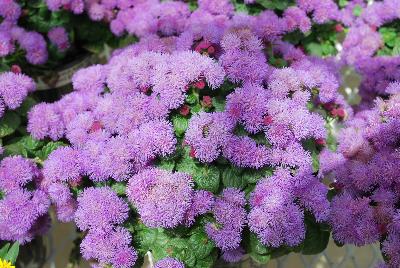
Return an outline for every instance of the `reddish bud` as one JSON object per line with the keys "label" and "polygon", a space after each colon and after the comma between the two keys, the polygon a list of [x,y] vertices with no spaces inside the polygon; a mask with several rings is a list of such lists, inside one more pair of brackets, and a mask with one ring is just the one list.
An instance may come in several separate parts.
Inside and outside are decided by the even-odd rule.
{"label": "reddish bud", "polygon": [[97,121],[94,121],[91,127],[90,128],[89,133],[92,133],[102,129],[103,126],[102,126],[101,122]]}
{"label": "reddish bud", "polygon": [[192,147],[191,147],[189,155],[191,158],[195,158],[196,152],[194,148]]}
{"label": "reddish bud", "polygon": [[336,116],[342,119],[344,118],[346,114],[344,109],[342,108],[334,108],[336,109],[332,109],[331,114],[332,116]]}
{"label": "reddish bud", "polygon": [[68,11],[69,10],[71,9],[71,5],[69,4],[64,4],[63,7],[63,9]]}
{"label": "reddish bud", "polygon": [[197,81],[194,85],[196,88],[200,89],[204,89],[205,85],[205,82],[202,80]]}
{"label": "reddish bud", "polygon": [[140,88],[140,92],[141,92],[145,94],[147,94],[149,90],[149,88],[147,87],[142,87]]}
{"label": "reddish bud", "polygon": [[316,138],[316,143],[319,145],[323,146],[326,145],[326,140],[322,138],[318,138],[317,140]]}
{"label": "reddish bud", "polygon": [[344,28],[342,24],[336,24],[334,28],[336,32],[339,32],[337,33],[342,32],[343,32]]}
{"label": "reddish bud", "polygon": [[206,107],[211,107],[212,105],[212,98],[209,96],[203,96],[202,103],[203,106]]}
{"label": "reddish bud", "polygon": [[379,232],[383,235],[384,234],[387,232],[387,225],[385,224],[379,224],[378,227]]}
{"label": "reddish bud", "polygon": [[331,102],[323,104],[324,108],[329,111],[333,110],[335,105],[333,102]]}
{"label": "reddish bud", "polygon": [[338,108],[337,111],[337,116],[341,118],[344,118],[346,114],[345,110],[342,108]]}
{"label": "reddish bud", "polygon": [[195,51],[200,53],[202,49],[199,43],[195,48]]}
{"label": "reddish bud", "polygon": [[264,116],[263,121],[264,125],[268,126],[269,125],[272,123],[273,123],[273,119],[272,117],[267,115],[268,116]]}
{"label": "reddish bud", "polygon": [[20,74],[22,71],[21,67],[18,65],[12,65],[10,69],[11,71],[12,72],[16,74]]}
{"label": "reddish bud", "polygon": [[190,112],[190,107],[187,105],[183,105],[180,109],[180,111],[179,111],[182,116],[187,116]]}
{"label": "reddish bud", "polygon": [[69,185],[72,187],[78,187],[82,182],[82,177],[80,177],[77,179],[69,181]]}
{"label": "reddish bud", "polygon": [[343,189],[343,185],[342,184],[337,182],[334,182],[329,185],[332,189],[333,188],[337,190],[339,190]]}
{"label": "reddish bud", "polygon": [[212,46],[211,46],[207,48],[207,53],[211,55],[215,53],[215,48]]}

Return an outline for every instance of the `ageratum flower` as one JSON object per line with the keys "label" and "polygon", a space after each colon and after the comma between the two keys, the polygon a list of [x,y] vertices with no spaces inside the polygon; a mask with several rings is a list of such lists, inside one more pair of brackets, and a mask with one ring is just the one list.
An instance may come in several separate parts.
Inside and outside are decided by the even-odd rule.
{"label": "ageratum flower", "polygon": [[160,260],[155,264],[155,268],[183,268],[185,267],[183,263],[176,259],[168,257],[167,257]]}
{"label": "ageratum flower", "polygon": [[215,223],[208,223],[205,227],[207,234],[216,244],[220,248],[225,251],[238,248],[241,240],[241,233],[246,222],[246,212],[244,208],[246,201],[244,195],[244,193],[237,189],[233,188],[225,188],[222,193],[221,196],[217,198],[212,209],[213,214],[216,221]]}
{"label": "ageratum flower", "polygon": [[117,224],[121,224],[128,216],[128,205],[120,198],[117,195],[110,187],[103,187],[101,188],[86,188],[78,198],[78,207],[75,216],[75,221],[77,225],[81,230],[94,229],[107,229],[107,227]]}
{"label": "ageratum flower", "polygon": [[138,210],[141,218],[145,225],[153,228],[158,227],[170,228],[176,226],[184,220],[186,211],[190,208],[193,192],[193,183],[191,179],[188,175],[179,172],[171,173],[164,170],[153,168],[149,168],[133,176],[129,181],[127,188],[128,198]]}

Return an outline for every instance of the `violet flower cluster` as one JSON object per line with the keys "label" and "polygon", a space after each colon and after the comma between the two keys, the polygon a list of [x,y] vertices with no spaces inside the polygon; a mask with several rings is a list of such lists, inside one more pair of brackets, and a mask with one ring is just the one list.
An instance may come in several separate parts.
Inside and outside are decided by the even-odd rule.
{"label": "violet flower cluster", "polygon": [[[0,15],[1,19],[0,28],[0,58],[5,57],[15,52],[17,48],[22,49],[25,53],[26,60],[31,64],[37,65],[40,64],[44,64],[48,58],[47,43],[45,38],[41,33],[34,31],[29,31],[18,25],[18,21],[21,16],[23,16],[23,12],[17,1],[12,0],[0,1]],[[66,50],[69,46],[68,35],[63,27],[54,27],[49,31],[48,36],[50,42],[56,46],[61,52]]]}
{"label": "violet flower cluster", "polygon": [[374,108],[364,110],[355,114],[354,118],[346,122],[346,127],[341,130],[338,137],[339,145],[336,152],[323,151],[320,156],[321,166],[320,173],[329,175],[333,181],[332,187],[339,193],[332,201],[329,218],[333,231],[333,238],[341,243],[354,244],[358,246],[377,242],[381,242],[383,254],[387,257],[389,267],[396,267],[400,266],[399,236],[400,232],[399,225],[398,204],[399,200],[398,191],[399,186],[398,175],[398,162],[399,158],[398,151],[399,97],[398,93],[400,88],[398,82],[392,82],[386,89],[386,93],[391,95],[388,100],[376,99]]}
{"label": "violet flower cluster", "polygon": [[4,115],[6,108],[11,109],[15,109],[19,107],[30,92],[34,91],[36,89],[36,85],[32,79],[26,75],[19,73],[7,72],[3,72],[5,73],[0,73],[0,118]]}
{"label": "violet flower cluster", "polygon": [[[313,23],[323,23],[331,20],[342,21],[346,9],[340,10],[333,1],[299,1],[279,16],[269,9],[253,16],[235,12],[231,1],[209,0],[198,1],[198,8],[191,13],[185,2],[135,1],[48,1],[50,10],[69,9],[78,15],[86,10],[93,20],[107,20],[116,36],[126,32],[140,37],[140,42],[116,51],[107,64],[90,66],[75,73],[72,79],[74,91],[52,103],[41,103],[30,109],[27,129],[35,139],[65,140],[70,144],[52,152],[43,164],[41,185],[55,207],[58,219],[64,222],[73,221],[85,235],[80,246],[84,258],[115,267],[131,267],[143,253],[143,248],[137,248],[135,233],[141,224],[150,229],[200,228],[226,261],[239,261],[245,252],[244,233],[250,230],[264,246],[275,248],[296,246],[302,243],[306,235],[305,215],[310,214],[318,224],[331,219],[326,187],[314,173],[313,161],[327,140],[326,117],[341,120],[352,117],[352,112],[338,92],[340,81],[338,67],[333,61],[308,57],[297,47],[281,39],[285,34],[297,30],[308,33]],[[221,163],[230,168],[246,172],[255,172],[263,175],[245,182],[247,186],[227,186],[220,180],[222,169]],[[196,168],[217,168],[217,184],[212,190],[199,184]],[[57,27],[47,35],[59,49],[65,49],[67,45],[63,29]],[[156,267],[183,267],[181,261],[168,258],[157,262]],[[269,53],[290,63],[289,67],[277,68],[269,63]],[[182,171],[176,163],[182,158],[192,166]],[[159,167],[162,161],[173,161],[172,168]],[[240,175],[236,174],[229,178],[238,185]],[[202,179],[210,182],[213,176],[205,174]],[[185,123],[180,127],[175,118]],[[273,173],[266,177],[265,169]],[[314,149],[306,148],[310,142]]]}
{"label": "violet flower cluster", "polygon": [[24,243],[31,241],[37,235],[42,235],[47,231],[50,226],[50,219],[47,213],[50,205],[50,201],[45,191],[41,186],[42,175],[40,170],[32,160],[23,158],[22,156],[5,157],[0,164],[0,239],[5,240],[18,241]]}
{"label": "violet flower cluster", "polygon": [[375,97],[380,96],[388,96],[384,91],[390,82],[398,80],[398,72],[396,69],[398,58],[395,51],[396,48],[392,48],[389,55],[383,55],[378,52],[385,47],[385,42],[391,42],[382,30],[391,23],[398,23],[400,16],[398,9],[398,2],[394,0],[385,0],[383,1],[376,1],[369,5],[362,2],[356,3],[360,10],[359,16],[354,18],[344,41],[341,56],[344,63],[354,66],[357,72],[361,75],[362,79],[360,89],[360,93],[363,98],[361,108],[372,108]]}
{"label": "violet flower cluster", "polygon": [[[138,255],[131,245],[131,239],[136,240],[125,228],[128,210],[126,203],[108,187],[84,188],[86,184],[127,183],[126,195],[144,225],[153,228],[173,228],[182,225],[191,227],[202,214],[212,215],[213,219],[204,226],[207,235],[223,253],[225,260],[236,261],[243,255],[242,240],[244,228],[249,227],[265,245],[275,247],[300,244],[305,236],[304,211],[312,213],[319,223],[325,221],[328,214],[327,189],[313,174],[311,154],[301,145],[304,140],[324,141],[326,134],[324,117],[309,108],[309,102],[315,107],[329,106],[331,114],[339,120],[351,115],[337,91],[339,83],[334,63],[301,56],[288,68],[277,69],[269,65],[263,52],[264,46],[256,32],[244,26],[245,18],[242,22],[231,19],[232,26],[216,40],[203,41],[186,32],[176,38],[144,37],[136,44],[116,52],[107,65],[95,65],[78,71],[73,78],[74,91],[55,103],[39,103],[29,113],[28,129],[34,138],[67,139],[71,145],[54,150],[43,164],[43,184],[57,210],[58,218],[64,222],[74,219],[81,231],[88,231],[81,245],[82,257],[118,267],[130,267]],[[245,208],[247,202],[243,191],[229,187],[216,194],[198,188],[191,175],[180,171],[160,169],[154,165],[159,160],[176,153],[179,141],[190,150],[190,160],[202,165],[214,165],[219,158],[225,158],[233,167],[256,170],[267,168],[276,169],[273,177],[267,177],[258,183],[250,201],[251,209],[249,215]],[[227,80],[235,85],[227,94],[225,108],[214,110],[213,99],[208,94],[218,96]],[[177,113],[190,118],[183,138],[176,135],[170,116]],[[197,93],[200,110],[195,111],[188,101],[191,92]],[[72,189],[84,190],[76,200]],[[246,134],[238,134],[236,129],[242,125]],[[252,135],[260,135],[264,142],[257,142]],[[264,217],[270,217],[270,221],[263,221]]]}

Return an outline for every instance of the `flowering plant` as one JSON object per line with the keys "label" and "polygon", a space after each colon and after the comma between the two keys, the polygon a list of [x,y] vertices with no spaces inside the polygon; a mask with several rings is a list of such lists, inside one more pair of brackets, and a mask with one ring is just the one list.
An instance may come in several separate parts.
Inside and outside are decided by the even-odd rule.
{"label": "flowering plant", "polygon": [[[54,205],[59,222],[74,222],[82,234],[79,243],[81,255],[95,267],[139,267],[148,252],[152,253],[158,267],[212,267],[218,259],[236,263],[246,254],[259,263],[293,252],[315,254],[325,249],[332,229],[335,242],[362,245],[379,241],[390,268],[399,266],[397,172],[397,105],[399,88],[395,58],[380,57],[396,46],[388,33],[396,30],[396,24],[374,29],[396,18],[397,13],[386,14],[382,11],[397,4],[392,0],[369,5],[361,1],[246,1],[210,0],[188,1],[122,1],[46,0],[46,8],[63,17],[86,12],[92,21],[106,21],[115,36],[127,34],[140,38],[137,43],[114,51],[108,63],[80,69],[72,78],[73,91],[54,102],[42,102],[29,109],[26,127],[31,136],[20,138],[7,146],[0,165],[0,216],[0,239],[27,242],[44,233],[49,225],[48,208]],[[23,75],[10,72],[0,75],[0,94],[6,106],[14,110],[33,87]],[[346,64],[353,65],[363,77],[361,88],[362,103],[353,110],[339,92],[342,81],[339,68]],[[386,68],[384,74],[376,72],[383,64]],[[342,47],[338,42],[346,34]],[[377,95],[386,99],[373,101]],[[339,132],[336,126],[344,124]]]}
{"label": "flowering plant", "polygon": [[130,37],[126,39],[118,38],[113,37],[105,23],[91,21],[85,15],[78,16],[70,13],[68,5],[64,5],[63,9],[53,12],[50,11],[44,0],[26,1],[15,1],[7,0],[1,2],[0,43],[0,71],[8,71],[10,68],[22,70],[29,75],[42,75],[47,71],[71,62],[73,60],[89,52],[99,53],[104,50],[105,44],[114,47],[119,46],[121,42],[126,42],[130,40],[135,40]]}

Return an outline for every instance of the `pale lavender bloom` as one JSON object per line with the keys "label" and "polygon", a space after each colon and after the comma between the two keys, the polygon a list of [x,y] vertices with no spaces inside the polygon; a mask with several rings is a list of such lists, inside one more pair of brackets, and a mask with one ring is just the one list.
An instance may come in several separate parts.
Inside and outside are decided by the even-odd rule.
{"label": "pale lavender bloom", "polygon": [[243,228],[246,223],[246,212],[244,208],[246,201],[244,193],[237,189],[233,188],[225,188],[220,197],[216,198],[212,211],[216,222],[214,223],[211,222],[206,224],[205,229],[207,234],[216,244],[220,248],[224,251],[238,248],[242,239],[241,235]]}
{"label": "pale lavender bloom", "polygon": [[66,50],[70,47],[69,39],[68,38],[68,34],[65,29],[64,27],[53,27],[48,33],[48,37],[51,42],[52,43],[57,47],[60,52],[64,52]]}
{"label": "pale lavender bloom", "polygon": [[5,72],[0,75],[0,95],[6,106],[11,109],[15,109],[20,106],[29,93],[35,90],[36,86],[33,79],[23,74],[17,74],[10,72]]}
{"label": "pale lavender bloom", "polygon": [[172,173],[161,169],[149,168],[133,176],[129,181],[127,188],[127,194],[129,199],[138,210],[141,219],[145,225],[153,228],[158,227],[169,228],[174,227],[181,223],[184,219],[186,211],[190,208],[193,192],[192,188],[193,184],[192,179],[186,174],[179,172]]}
{"label": "pale lavender bloom", "polygon": [[160,260],[156,263],[154,268],[183,268],[185,267],[183,263],[176,259],[168,257],[167,257]]}
{"label": "pale lavender bloom", "polygon": [[107,228],[115,224],[120,224],[128,218],[128,204],[123,199],[119,198],[115,192],[110,187],[103,187],[101,188],[86,188],[78,198],[78,207],[75,216],[75,221],[78,227],[82,230]]}

